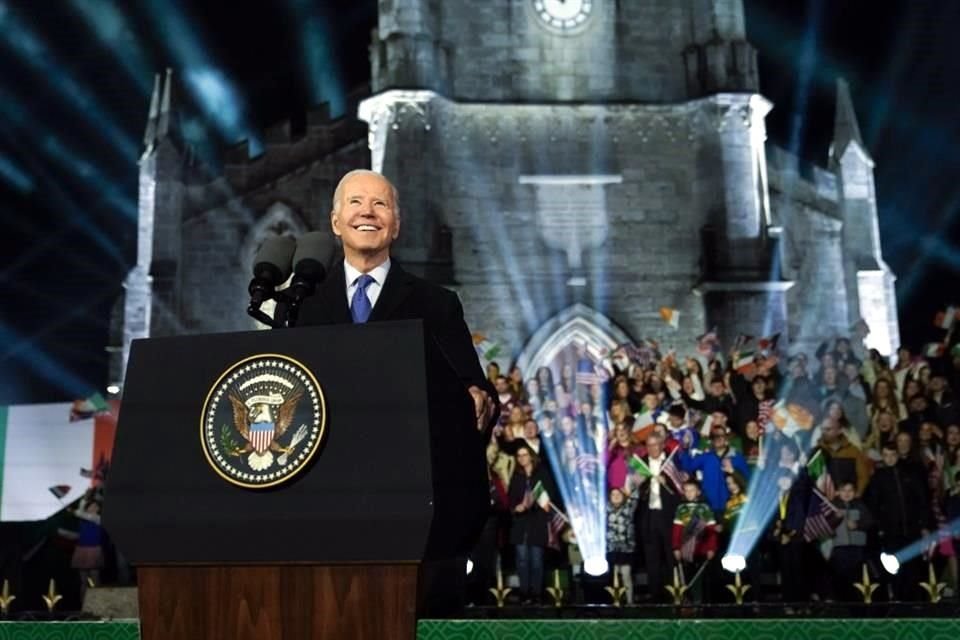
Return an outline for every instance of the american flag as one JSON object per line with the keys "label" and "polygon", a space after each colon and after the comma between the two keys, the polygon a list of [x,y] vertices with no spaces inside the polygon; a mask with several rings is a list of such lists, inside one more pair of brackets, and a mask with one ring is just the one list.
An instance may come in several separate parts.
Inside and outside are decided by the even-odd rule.
{"label": "american flag", "polygon": [[547,525],[548,540],[547,547],[560,551],[560,534],[567,523],[567,519],[555,508],[553,508],[553,514]]}
{"label": "american flag", "polygon": [[720,346],[716,326],[706,333],[697,337],[697,350],[699,354],[709,358],[720,351]]}
{"label": "american flag", "polygon": [[602,382],[603,378],[598,374],[596,366],[591,360],[584,358],[577,363],[577,369],[575,379],[577,384],[588,387]]}
{"label": "american flag", "polygon": [[596,455],[582,453],[576,456],[575,460],[577,468],[582,472],[589,472],[599,468],[599,460]]}
{"label": "american flag", "polygon": [[249,439],[251,444],[258,455],[262,455],[269,447],[273,440],[275,431],[274,423],[271,422],[267,423],[253,423],[250,428],[250,435]]}
{"label": "american flag", "polygon": [[760,401],[758,409],[758,426],[759,424],[761,435],[765,430],[767,425],[769,424],[774,412],[775,400],[771,399]]}
{"label": "american flag", "polygon": [[811,496],[803,531],[804,539],[808,542],[825,539],[831,537],[839,521],[840,514],[838,509],[831,504],[818,492],[814,491]]}
{"label": "american flag", "polygon": [[661,466],[660,473],[669,478],[675,487],[678,493],[682,493],[683,484],[686,479],[686,474],[676,466],[673,460],[673,455],[680,448],[678,447],[667,458]]}

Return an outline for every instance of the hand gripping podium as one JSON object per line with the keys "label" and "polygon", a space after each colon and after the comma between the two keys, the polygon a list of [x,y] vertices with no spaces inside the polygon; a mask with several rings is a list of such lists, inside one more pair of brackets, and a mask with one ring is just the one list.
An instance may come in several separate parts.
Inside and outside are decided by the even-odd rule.
{"label": "hand gripping podium", "polygon": [[104,512],[104,524],[126,558],[137,567],[142,640],[414,639],[417,614],[427,612],[438,595],[454,591],[428,567],[453,566],[452,559],[467,549],[482,523],[488,498],[483,443],[475,428],[472,400],[437,344],[416,320],[140,340],[132,344]]}

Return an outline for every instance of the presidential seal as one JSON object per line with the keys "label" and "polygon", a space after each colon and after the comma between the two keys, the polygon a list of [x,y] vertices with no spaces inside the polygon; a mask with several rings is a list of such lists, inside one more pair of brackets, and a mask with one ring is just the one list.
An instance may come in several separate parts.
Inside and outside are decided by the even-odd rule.
{"label": "presidential seal", "polygon": [[267,488],[286,482],[307,466],[319,448],[325,429],[325,403],[322,390],[311,372],[299,362],[283,355],[261,354],[244,359],[227,369],[211,387],[204,405],[201,424],[201,442],[207,461],[216,472],[227,481],[246,488]]}

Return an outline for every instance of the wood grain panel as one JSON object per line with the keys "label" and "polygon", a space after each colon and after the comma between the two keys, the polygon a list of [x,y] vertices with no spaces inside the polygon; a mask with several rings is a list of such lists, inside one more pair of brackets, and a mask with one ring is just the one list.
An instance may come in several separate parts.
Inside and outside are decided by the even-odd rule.
{"label": "wood grain panel", "polygon": [[417,564],[404,565],[268,566],[170,567],[139,567],[138,572],[142,640],[180,640],[192,638],[243,640],[414,640],[416,632]]}

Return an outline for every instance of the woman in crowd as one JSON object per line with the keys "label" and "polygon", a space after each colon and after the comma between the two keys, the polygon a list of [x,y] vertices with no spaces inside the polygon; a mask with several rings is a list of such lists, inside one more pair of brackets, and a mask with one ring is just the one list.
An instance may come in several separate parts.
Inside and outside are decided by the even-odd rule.
{"label": "woman in crowd", "polygon": [[880,460],[880,453],[885,445],[894,445],[895,438],[897,433],[897,424],[898,420],[893,412],[889,410],[883,410],[876,412],[871,420],[871,431],[867,439],[864,444],[864,448],[875,462]]}
{"label": "woman in crowd", "polygon": [[539,602],[543,589],[543,571],[544,551],[548,541],[548,528],[550,504],[534,492],[541,486],[551,501],[559,500],[559,495],[550,476],[540,463],[539,457],[528,447],[520,446],[516,453],[516,467],[509,486],[509,499],[512,516],[510,542],[515,546],[517,571],[520,587],[521,600],[525,603]]}
{"label": "woman in crowd", "polygon": [[906,418],[907,414],[904,408],[897,399],[893,386],[889,379],[884,377],[877,379],[873,389],[872,401],[868,407],[868,414],[872,420],[876,414],[882,411],[888,411],[892,413],[898,421]]}
{"label": "woman in crowd", "polygon": [[621,488],[625,486],[629,472],[628,464],[630,459],[637,451],[639,445],[634,445],[629,428],[624,422],[614,425],[612,436],[609,440],[606,459],[607,481],[609,488]]}

